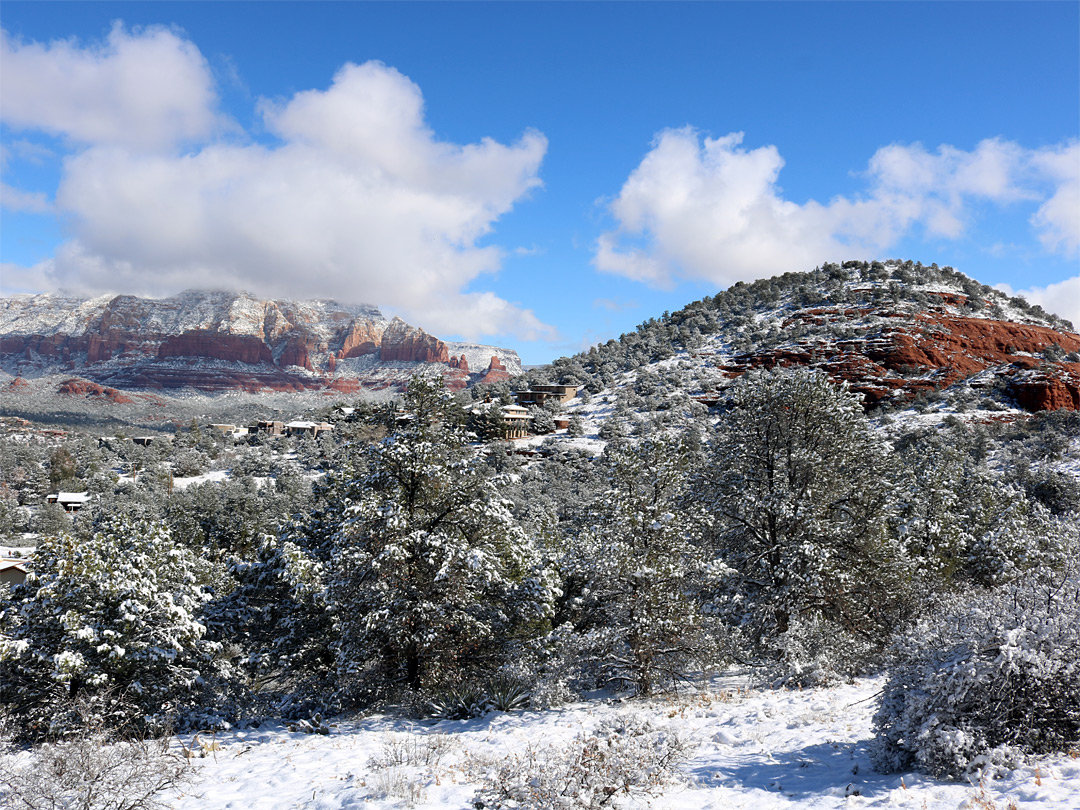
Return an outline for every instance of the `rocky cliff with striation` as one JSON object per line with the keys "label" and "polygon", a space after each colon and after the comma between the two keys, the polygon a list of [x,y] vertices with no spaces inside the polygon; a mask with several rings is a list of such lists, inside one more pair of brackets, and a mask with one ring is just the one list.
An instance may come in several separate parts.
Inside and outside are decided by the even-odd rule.
{"label": "rocky cliff with striation", "polygon": [[[872,405],[882,400],[944,388],[989,369],[1015,392],[1017,400],[1028,410],[1080,407],[1076,376],[1069,364],[1055,363],[1040,356],[1051,348],[1066,353],[1080,351],[1080,335],[1042,325],[972,317],[962,314],[966,299],[955,295],[947,300],[936,296],[928,311],[916,312],[893,307],[815,308],[791,314],[784,322],[784,329],[810,333],[782,347],[771,347],[735,355],[720,366],[726,372],[735,376],[750,368],[810,364],[848,383]],[[827,332],[812,329],[827,324],[835,328]],[[1028,373],[1041,367],[1041,374]]]}
{"label": "rocky cliff with striation", "polygon": [[948,401],[960,409],[1027,410],[1080,409],[1080,336],[1070,323],[1022,300],[984,285],[948,267],[900,261],[873,262],[852,261],[740,284],[643,324],[634,332],[529,372],[512,382],[517,388],[537,382],[581,385],[592,394],[615,393],[659,407],[674,408],[681,398],[715,405],[728,382],[754,368],[812,366],[861,394],[868,408]]}
{"label": "rocky cliff with striation", "polygon": [[[332,301],[292,301],[260,299],[247,294],[189,291],[166,299],[146,299],[125,295],[83,299],[52,295],[16,296],[0,299],[0,368],[15,377],[35,377],[60,373],[76,374],[89,383],[123,389],[194,389],[208,392],[276,390],[319,390],[348,393],[402,386],[421,366],[445,375],[451,387],[460,388],[474,383],[482,374],[471,375],[464,352],[452,354],[447,343],[397,318],[388,321],[376,307],[343,305]],[[514,351],[481,347],[519,369],[520,361]]]}

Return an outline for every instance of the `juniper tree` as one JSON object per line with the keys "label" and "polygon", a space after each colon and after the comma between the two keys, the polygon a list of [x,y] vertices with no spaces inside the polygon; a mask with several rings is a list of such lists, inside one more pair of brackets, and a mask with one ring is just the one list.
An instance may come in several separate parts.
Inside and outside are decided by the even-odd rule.
{"label": "juniper tree", "polygon": [[440,381],[414,377],[403,402],[408,420],[368,454],[366,474],[344,504],[329,572],[329,597],[339,625],[338,671],[347,682],[358,678],[362,684],[403,683],[413,690],[459,679],[475,669],[496,664],[508,638],[548,616],[554,589],[536,569],[533,548],[468,442],[457,411]]}
{"label": "juniper tree", "polygon": [[708,560],[700,548],[698,524],[686,510],[684,498],[693,457],[684,441],[655,436],[635,441],[622,440],[608,446],[603,460],[608,476],[607,487],[590,506],[590,525],[573,536],[563,563],[569,609],[577,633],[591,637],[591,655],[602,670],[602,679],[645,695],[659,685],[679,679],[690,666],[710,657],[707,622],[700,609],[701,586],[708,577]]}
{"label": "juniper tree", "polygon": [[789,630],[815,627],[827,644],[838,633],[870,645],[882,644],[893,628],[903,604],[906,577],[901,549],[889,533],[891,491],[888,452],[866,421],[858,396],[813,370],[752,371],[729,388],[727,405],[717,426],[709,463],[698,483],[698,496],[715,517],[714,542],[719,559],[732,570],[728,589],[719,600],[733,622],[746,630],[755,644],[785,643]]}
{"label": "juniper tree", "polygon": [[[201,676],[209,668],[214,649],[203,641],[204,628],[196,616],[207,596],[195,577],[199,564],[191,552],[175,544],[163,524],[115,519],[100,525],[91,537],[77,539],[68,533],[45,539],[37,548],[26,584],[16,587],[0,613],[0,702],[12,715],[24,736],[37,738],[67,733],[86,722],[138,732],[157,729],[196,694]],[[79,703],[84,716],[70,712]]]}
{"label": "juniper tree", "polygon": [[945,436],[934,433],[915,442],[901,452],[896,492],[898,507],[895,516],[897,533],[915,567],[935,588],[952,589],[975,585],[986,587],[1009,581],[1024,571],[1043,565],[1060,568],[1067,560],[1066,550],[1075,531],[1066,520],[1059,520],[1020,486],[989,469],[982,454],[969,452],[970,437],[955,431]]}

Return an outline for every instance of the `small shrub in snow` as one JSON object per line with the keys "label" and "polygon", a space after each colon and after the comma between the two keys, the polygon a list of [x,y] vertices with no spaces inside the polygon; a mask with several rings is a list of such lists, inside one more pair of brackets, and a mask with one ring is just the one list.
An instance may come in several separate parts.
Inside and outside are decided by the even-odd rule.
{"label": "small shrub in snow", "polygon": [[402,799],[406,807],[412,808],[419,802],[423,801],[426,796],[426,785],[420,782],[418,776],[411,771],[394,767],[379,771],[372,775],[370,785],[372,797],[378,799]]}
{"label": "small shrub in snow", "polygon": [[379,753],[371,758],[368,766],[374,770],[383,770],[400,766],[415,767],[421,766],[430,767],[437,767],[441,760],[454,746],[453,740],[445,734],[430,734],[390,733],[386,738]]}
{"label": "small shrub in snow", "polygon": [[434,734],[391,733],[386,736],[380,752],[370,759],[368,765],[372,772],[368,780],[373,797],[378,799],[397,798],[404,800],[405,806],[410,807],[425,799],[427,783],[432,776],[432,771],[456,745],[448,735]]}
{"label": "small shrub in snow", "polygon": [[166,740],[140,740],[107,744],[103,734],[93,734],[78,739],[40,746],[27,757],[9,753],[0,758],[0,804],[13,810],[153,810],[170,806],[156,798],[164,790],[181,786],[187,781],[187,770],[181,759],[170,752]]}
{"label": "small shrub in snow", "polygon": [[497,676],[482,684],[468,683],[440,690],[430,702],[430,710],[433,715],[450,719],[463,719],[482,716],[491,711],[516,711],[528,708],[530,704],[530,691],[524,683],[510,676]]}
{"label": "small shrub in snow", "polygon": [[769,641],[764,649],[768,654],[767,663],[760,671],[760,678],[774,686],[803,687],[825,686],[849,680],[852,673],[865,672],[880,661],[880,645],[857,635],[847,635],[844,627],[822,616],[792,616],[787,632]]}
{"label": "small shrub in snow", "polygon": [[891,770],[913,767],[938,775],[957,778],[984,767],[1012,767],[1023,755],[1065,750],[1080,737],[1080,577],[1033,573],[998,589],[964,601],[919,625],[897,645],[898,661],[890,675],[875,720],[877,731],[874,756],[878,768]]}
{"label": "small shrub in snow", "polygon": [[602,722],[593,732],[581,734],[568,744],[543,748],[529,748],[524,754],[508,756],[483,775],[483,783],[473,800],[476,808],[518,808],[522,810],[579,810],[612,806],[619,797],[646,797],[659,795],[673,780],[678,768],[689,755],[690,747],[672,732],[657,728],[647,721],[631,716],[625,720]]}
{"label": "small shrub in snow", "polygon": [[288,724],[289,730],[293,732],[301,732],[311,734],[330,735],[330,728],[325,722],[321,713],[316,713],[309,719],[300,718]]}

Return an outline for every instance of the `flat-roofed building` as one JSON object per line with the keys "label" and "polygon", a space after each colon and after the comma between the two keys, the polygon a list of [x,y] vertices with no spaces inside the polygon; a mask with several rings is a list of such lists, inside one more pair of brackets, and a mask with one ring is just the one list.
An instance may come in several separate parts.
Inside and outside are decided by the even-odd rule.
{"label": "flat-roofed building", "polygon": [[326,422],[317,422],[302,420],[298,420],[284,424],[286,432],[289,436],[308,435],[316,438],[323,433],[329,432],[333,430],[333,425]]}
{"label": "flat-roofed building", "polygon": [[528,436],[529,417],[527,409],[518,405],[503,405],[501,411],[503,419],[503,429],[507,439],[523,438]]}
{"label": "flat-roofed building", "polygon": [[72,513],[77,512],[91,500],[91,494],[86,492],[58,492],[46,495],[47,502],[59,504],[67,512]]}
{"label": "flat-roofed building", "polygon": [[542,405],[549,399],[555,399],[561,404],[567,403],[577,395],[578,387],[567,385],[534,385],[529,390],[514,392],[513,396],[519,405]]}

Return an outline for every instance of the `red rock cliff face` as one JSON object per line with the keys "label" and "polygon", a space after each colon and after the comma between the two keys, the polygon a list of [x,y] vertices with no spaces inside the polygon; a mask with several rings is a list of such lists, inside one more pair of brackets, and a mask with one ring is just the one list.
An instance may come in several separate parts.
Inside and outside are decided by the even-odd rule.
{"label": "red rock cliff face", "polygon": [[[169,298],[153,300],[126,296],[92,299],[41,296],[0,303],[0,320],[6,333],[0,335],[0,367],[15,376],[74,372],[99,384],[132,389],[171,389],[189,387],[206,391],[332,389],[339,391],[397,388],[414,373],[401,363],[446,363],[444,378],[451,387],[465,387],[473,378],[464,355],[451,358],[445,342],[398,319],[388,324],[375,307],[338,305],[323,301],[306,302],[263,300],[243,293],[189,291]],[[370,357],[366,363],[344,365],[344,359]]]}
{"label": "red rock cliff face", "polygon": [[497,356],[492,356],[489,365],[478,382],[482,384],[505,381],[510,379],[509,372]]}
{"label": "red rock cliff face", "polygon": [[383,335],[383,331],[380,325],[369,321],[358,320],[353,322],[344,338],[338,359],[357,357],[376,353],[379,349]]}
{"label": "red rock cliff face", "polygon": [[1066,352],[1080,351],[1080,335],[1041,326],[958,316],[940,312],[914,314],[863,309],[821,308],[798,313],[784,324],[788,330],[801,324],[846,323],[859,334],[841,339],[819,333],[812,338],[801,339],[780,349],[740,355],[721,368],[734,377],[753,367],[809,365],[848,382],[853,390],[863,394],[868,406],[895,396],[910,399],[923,390],[945,387],[989,368],[1007,380],[1016,400],[1023,407],[1032,411],[1059,408],[1080,409],[1080,373],[1075,364],[1050,362],[1034,357],[1055,344]]}
{"label": "red rock cliff face", "polygon": [[292,366],[296,366],[304,368],[309,371],[314,371],[310,356],[310,351],[312,347],[301,339],[291,339],[279,357],[277,363],[281,367]]}
{"label": "red rock cliff face", "polygon": [[1070,410],[1080,410],[1080,363],[1062,363],[1055,366],[1043,365],[1030,371],[1017,373],[1010,382],[1010,387],[1018,403],[1022,407],[1030,411],[1065,409]]}
{"label": "red rock cliff face", "polygon": [[156,355],[160,359],[182,357],[204,358],[255,364],[263,363],[274,364],[270,347],[257,337],[246,335],[234,335],[210,332],[188,332],[181,335],[167,337],[161,344]]}
{"label": "red rock cliff face", "polygon": [[412,327],[396,316],[382,336],[379,354],[382,361],[386,362],[397,361],[412,362],[449,363],[449,353],[445,343],[417,327]]}

